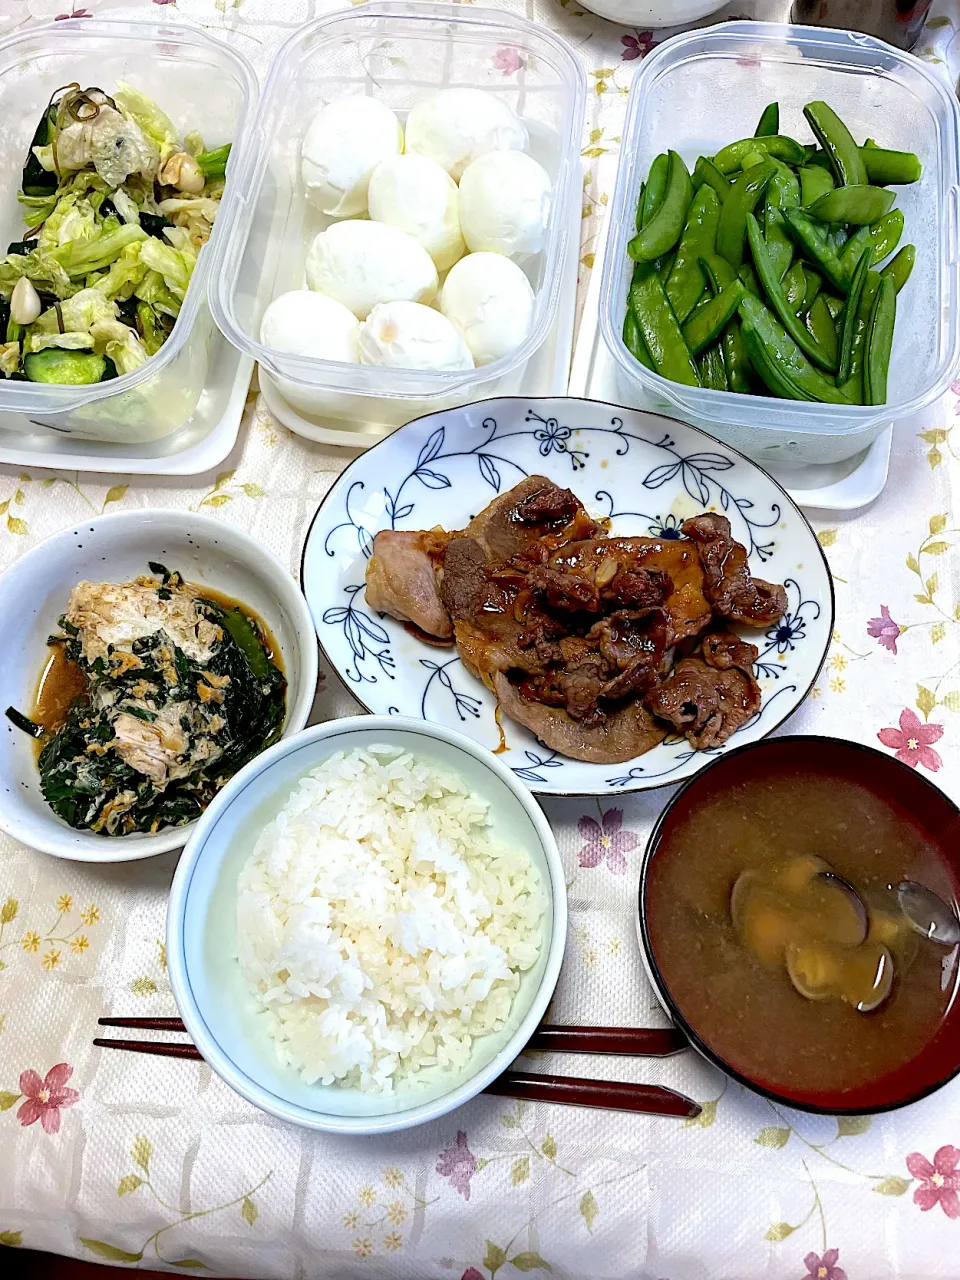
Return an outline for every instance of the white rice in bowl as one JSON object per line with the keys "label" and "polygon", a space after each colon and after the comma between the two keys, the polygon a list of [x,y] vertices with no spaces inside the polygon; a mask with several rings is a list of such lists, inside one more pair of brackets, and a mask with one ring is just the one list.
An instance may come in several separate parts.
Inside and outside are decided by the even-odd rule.
{"label": "white rice in bowl", "polygon": [[301,779],[276,818],[264,830],[238,879],[237,950],[241,971],[265,1017],[280,1060],[300,1072],[307,1083],[337,1084],[385,1094],[418,1072],[422,1081],[463,1071],[475,1040],[504,1026],[524,972],[538,961],[545,900],[538,873],[527,854],[491,840],[489,806],[454,773],[391,747],[377,746],[334,755]]}

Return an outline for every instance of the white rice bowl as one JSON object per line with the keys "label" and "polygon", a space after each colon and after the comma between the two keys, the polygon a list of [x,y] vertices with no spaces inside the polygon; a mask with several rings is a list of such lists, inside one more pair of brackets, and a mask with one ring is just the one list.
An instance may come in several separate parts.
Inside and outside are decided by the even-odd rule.
{"label": "white rice bowl", "polygon": [[237,959],[281,1062],[299,1072],[306,1083],[336,1084],[386,1096],[402,1083],[433,1083],[460,1074],[468,1067],[475,1038],[500,1030],[506,1024],[523,972],[532,968],[540,955],[546,900],[540,878],[527,853],[491,840],[488,803],[476,796],[456,773],[392,747],[373,745],[333,755],[300,779],[278,814],[263,831],[237,880]]}

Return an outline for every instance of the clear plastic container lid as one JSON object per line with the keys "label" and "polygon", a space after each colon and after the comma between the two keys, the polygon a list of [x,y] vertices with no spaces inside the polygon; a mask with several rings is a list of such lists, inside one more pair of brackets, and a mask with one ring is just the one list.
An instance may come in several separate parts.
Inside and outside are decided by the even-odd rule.
{"label": "clear plastic container lid", "polygon": [[[75,81],[109,91],[121,79],[155,99],[184,135],[197,128],[211,147],[230,142],[242,148],[243,137],[254,116],[258,92],[257,78],[248,61],[228,46],[193,28],[165,23],[84,20],[55,22],[12,35],[0,42],[0,109],[5,123],[0,135],[0,221],[8,241],[21,239],[24,230],[23,211],[16,199],[22,168],[38,123],[55,89]],[[172,392],[162,374],[182,354],[187,362],[200,363],[187,348],[199,317],[210,331],[206,294],[212,263],[212,246],[220,233],[220,220],[237,193],[238,181],[231,163],[210,245],[201,250],[174,329],[158,353],[131,373],[86,387],[0,380],[0,410],[48,418],[89,407],[85,416],[111,416],[110,404],[136,402],[138,389],[143,392],[137,415],[150,417],[150,401]],[[188,381],[179,367],[174,382]],[[208,341],[209,332],[198,335],[197,343]]]}
{"label": "clear plastic container lid", "polygon": [[[945,392],[960,362],[960,274],[958,244],[960,109],[947,84],[923,62],[867,35],[827,29],[754,22],[730,22],[673,37],[645,59],[630,90],[618,175],[610,209],[611,229],[601,285],[600,329],[623,380],[669,404],[677,416],[705,425],[774,428],[794,435],[873,436],[881,423],[917,412]],[[656,154],[673,148],[692,166],[699,155],[713,155],[722,145],[753,134],[763,108],[774,99],[780,103],[781,131],[807,144],[815,141],[801,110],[807,102],[826,99],[858,139],[874,138],[880,147],[917,152],[924,166],[920,182],[896,188],[896,206],[906,215],[902,243],[917,245],[914,273],[900,295],[886,406],[847,406],[754,396],[679,385],[645,368],[629,353],[621,338],[632,265],[627,253],[641,184]]]}
{"label": "clear plastic container lid", "polygon": [[[265,82],[257,125],[234,164],[242,198],[227,213],[215,257],[211,309],[221,331],[240,350],[251,355],[275,378],[307,393],[319,391],[401,400],[468,395],[473,386],[510,373],[526,362],[545,339],[557,310],[571,205],[580,183],[579,153],[586,78],[570,47],[561,38],[510,13],[437,3],[392,3],[387,0],[332,14],[301,26],[279,50]],[[530,135],[530,154],[541,163],[553,179],[553,196],[545,251],[522,264],[537,294],[532,326],[526,340],[509,356],[468,371],[425,371],[349,364],[277,352],[261,345],[258,332],[265,307],[279,293],[304,287],[304,263],[311,240],[332,221],[307,204],[300,176],[300,146],[308,125],[321,105],[348,94],[369,94],[390,106],[403,122],[411,106],[436,92],[449,87],[473,87],[495,94],[522,117]],[[504,50],[518,71],[504,74]]]}

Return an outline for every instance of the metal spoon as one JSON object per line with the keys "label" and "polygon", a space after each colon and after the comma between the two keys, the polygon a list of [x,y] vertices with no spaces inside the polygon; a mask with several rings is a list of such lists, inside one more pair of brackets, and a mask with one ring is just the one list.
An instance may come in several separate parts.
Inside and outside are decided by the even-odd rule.
{"label": "metal spoon", "polygon": [[953,946],[960,943],[960,921],[955,910],[932,891],[912,880],[903,880],[897,886],[898,901],[903,914],[917,933],[930,940],[946,946]]}

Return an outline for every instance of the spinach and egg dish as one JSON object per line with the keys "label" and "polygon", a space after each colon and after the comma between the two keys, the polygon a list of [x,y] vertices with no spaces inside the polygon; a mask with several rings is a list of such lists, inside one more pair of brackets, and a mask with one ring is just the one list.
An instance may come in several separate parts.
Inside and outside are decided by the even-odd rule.
{"label": "spinach and egg dish", "polygon": [[56,90],[34,133],[18,194],[28,228],[0,261],[0,373],[7,378],[68,385],[92,384],[134,371],[159,350],[173,329],[201,248],[209,238],[223,190],[230,143],[208,151],[199,132],[183,138],[160,107],[137,89],[120,82],[111,94],[74,83]]}
{"label": "spinach and egg dish", "polygon": [[241,766],[279,738],[284,720],[286,683],[269,632],[254,614],[225,597],[215,598],[159,564],[150,563],[151,574],[126,584],[78,582],[60,621],[61,633],[48,638],[53,654],[44,673],[32,719],[9,707],[7,717],[42,742],[38,760],[43,797],[70,826],[112,836],[182,825],[197,818],[216,793]]}

